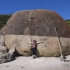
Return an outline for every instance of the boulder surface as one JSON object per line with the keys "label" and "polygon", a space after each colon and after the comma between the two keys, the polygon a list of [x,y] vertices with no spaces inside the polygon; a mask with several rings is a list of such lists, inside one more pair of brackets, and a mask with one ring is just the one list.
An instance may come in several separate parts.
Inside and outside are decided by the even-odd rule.
{"label": "boulder surface", "polygon": [[15,45],[16,47],[16,52],[21,55],[26,56],[28,56],[32,54],[30,49],[31,47],[31,45],[26,42],[36,39],[35,40],[39,41],[43,41],[43,43],[39,44],[37,48],[37,55],[40,56],[59,56],[60,54],[60,49],[62,49],[62,54],[65,55],[69,55],[70,53],[70,27],[68,26],[60,15],[53,11],[47,10],[29,10],[27,11],[20,11],[13,14],[11,18],[7,21],[6,25],[1,29],[0,34],[0,35],[4,35],[4,37],[5,43],[7,48],[9,49]]}
{"label": "boulder surface", "polygon": [[3,63],[4,63],[14,60],[14,57],[13,56],[15,52],[15,47],[13,47],[7,52],[0,52],[0,64]]}

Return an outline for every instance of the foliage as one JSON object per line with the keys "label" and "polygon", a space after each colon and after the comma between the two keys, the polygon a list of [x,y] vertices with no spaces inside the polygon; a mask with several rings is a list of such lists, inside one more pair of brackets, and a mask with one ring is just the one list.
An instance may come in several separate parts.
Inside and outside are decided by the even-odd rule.
{"label": "foliage", "polygon": [[70,27],[70,19],[68,19],[64,21],[67,23]]}
{"label": "foliage", "polygon": [[5,25],[7,21],[11,16],[11,14],[6,14],[8,15],[0,15],[0,29]]}

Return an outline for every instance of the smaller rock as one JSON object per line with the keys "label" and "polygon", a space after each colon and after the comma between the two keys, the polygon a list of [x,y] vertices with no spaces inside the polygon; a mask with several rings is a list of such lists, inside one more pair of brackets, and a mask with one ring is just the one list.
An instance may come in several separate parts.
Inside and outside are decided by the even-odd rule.
{"label": "smaller rock", "polygon": [[13,56],[15,52],[15,47],[12,48],[8,51],[10,52],[2,53],[4,52],[0,52],[0,64],[3,63],[11,61],[15,58]]}
{"label": "smaller rock", "polygon": [[23,68],[22,66],[21,68]]}
{"label": "smaller rock", "polygon": [[10,67],[8,66],[7,66],[5,67]]}

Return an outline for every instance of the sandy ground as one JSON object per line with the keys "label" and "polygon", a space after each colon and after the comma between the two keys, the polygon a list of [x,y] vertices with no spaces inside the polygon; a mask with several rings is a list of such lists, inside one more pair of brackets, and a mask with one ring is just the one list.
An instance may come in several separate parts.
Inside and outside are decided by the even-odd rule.
{"label": "sandy ground", "polygon": [[[20,56],[22,57],[18,57],[13,61],[6,63],[0,64],[0,70],[70,70],[70,61],[68,62],[66,62],[60,61],[60,59],[56,57],[41,57],[34,59],[31,57],[33,56],[27,57]],[[70,60],[70,54],[67,58],[67,60]]]}

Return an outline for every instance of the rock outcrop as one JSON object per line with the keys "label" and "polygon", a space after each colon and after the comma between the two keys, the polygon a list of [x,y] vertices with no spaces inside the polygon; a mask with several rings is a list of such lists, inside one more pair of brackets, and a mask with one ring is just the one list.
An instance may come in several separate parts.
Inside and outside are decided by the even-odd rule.
{"label": "rock outcrop", "polygon": [[56,13],[57,12],[46,10],[31,10],[27,11],[20,11],[13,14],[11,18],[7,21],[6,26],[3,27],[0,32],[0,35],[4,35],[4,37],[5,43],[7,48],[10,49],[14,45],[16,46],[16,50],[18,54],[27,56],[31,55],[31,49],[30,51],[31,45],[27,44],[27,42],[32,40],[34,39],[38,41],[43,41],[43,43],[39,44],[37,50],[37,55],[40,56],[59,56],[60,54],[60,49],[62,49],[62,53],[63,55],[67,55],[70,54],[70,28],[65,22],[61,16]]}
{"label": "rock outcrop", "polygon": [[11,61],[16,57],[13,57],[13,56],[15,52],[15,47],[12,47],[8,52],[8,50],[5,44],[4,36],[0,35],[0,64],[3,63]]}
{"label": "rock outcrop", "polygon": [[15,58],[13,56],[15,51],[15,47],[13,47],[8,51],[10,52],[4,52],[6,53],[0,52],[0,64],[3,63],[5,63],[13,60]]}

